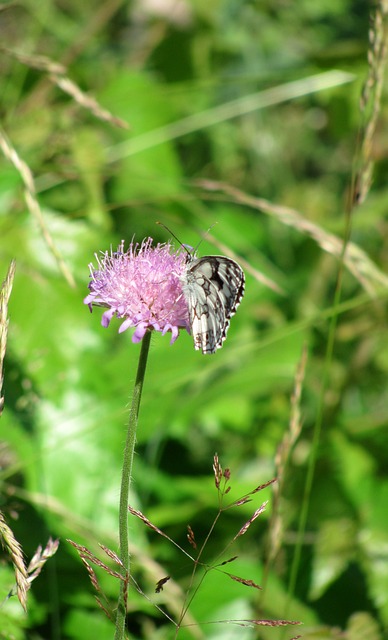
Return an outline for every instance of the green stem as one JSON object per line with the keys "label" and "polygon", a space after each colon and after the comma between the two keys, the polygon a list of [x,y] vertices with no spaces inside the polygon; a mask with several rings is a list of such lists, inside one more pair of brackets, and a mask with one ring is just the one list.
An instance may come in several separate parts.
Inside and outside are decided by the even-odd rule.
{"label": "green stem", "polygon": [[121,571],[123,578],[120,585],[120,592],[118,600],[118,605],[116,617],[116,623],[115,640],[124,640],[125,636],[125,629],[126,609],[128,585],[130,572],[130,563],[128,533],[128,514],[129,492],[132,473],[133,460],[140,403],[151,337],[151,332],[148,330],[142,340],[141,349],[135,385],[133,394],[124,453],[120,495],[119,518],[119,536],[120,558],[122,565]]}

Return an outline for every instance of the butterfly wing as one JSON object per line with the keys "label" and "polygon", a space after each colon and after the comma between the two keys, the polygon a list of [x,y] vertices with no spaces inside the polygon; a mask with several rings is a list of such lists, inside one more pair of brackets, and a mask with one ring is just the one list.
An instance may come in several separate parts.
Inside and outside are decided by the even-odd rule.
{"label": "butterfly wing", "polygon": [[230,324],[230,319],[235,313],[244,293],[245,278],[241,267],[234,261],[223,256],[206,256],[199,259],[195,259],[190,262],[183,287],[183,291],[188,304],[192,334],[196,351],[201,349],[203,354],[210,354],[221,348]]}

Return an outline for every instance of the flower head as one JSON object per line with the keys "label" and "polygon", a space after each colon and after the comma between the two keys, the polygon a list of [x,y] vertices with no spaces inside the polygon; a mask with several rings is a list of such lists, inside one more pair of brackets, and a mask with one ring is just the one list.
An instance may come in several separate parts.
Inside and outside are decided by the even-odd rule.
{"label": "flower head", "polygon": [[91,279],[89,285],[90,293],[83,301],[92,310],[93,305],[108,308],[103,314],[101,324],[107,328],[114,316],[124,320],[118,329],[120,333],[131,327],[136,327],[132,340],[135,343],[140,341],[148,330],[153,329],[162,333],[171,332],[171,344],[178,338],[180,328],[185,328],[190,334],[190,325],[187,305],[182,290],[181,278],[186,268],[186,255],[179,250],[174,252],[170,243],[153,245],[152,237],[137,243],[131,242],[129,247],[125,252],[123,240],[116,251],[104,252],[100,256],[96,254],[98,269],[89,264]]}

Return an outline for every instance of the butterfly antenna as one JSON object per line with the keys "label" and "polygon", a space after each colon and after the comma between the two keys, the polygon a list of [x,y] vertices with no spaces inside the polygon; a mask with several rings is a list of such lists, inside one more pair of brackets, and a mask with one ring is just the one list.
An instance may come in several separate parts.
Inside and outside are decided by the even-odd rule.
{"label": "butterfly antenna", "polygon": [[179,239],[165,224],[159,221],[158,221],[155,223],[163,227],[180,245],[188,254],[189,255],[191,255],[191,253],[188,249]]}
{"label": "butterfly antenna", "polygon": [[185,244],[181,243],[181,242],[173,232],[163,223],[159,221],[155,223],[166,229],[171,235],[185,250],[190,256],[195,256],[198,250],[200,245],[205,239],[209,234],[212,228],[217,224],[219,223],[215,222],[210,226],[206,232],[199,241],[195,248],[190,252]]}
{"label": "butterfly antenna", "polygon": [[206,238],[209,234],[211,230],[218,222],[214,222],[207,230],[203,235],[194,249],[193,252],[194,256],[196,254],[198,250],[200,245]]}

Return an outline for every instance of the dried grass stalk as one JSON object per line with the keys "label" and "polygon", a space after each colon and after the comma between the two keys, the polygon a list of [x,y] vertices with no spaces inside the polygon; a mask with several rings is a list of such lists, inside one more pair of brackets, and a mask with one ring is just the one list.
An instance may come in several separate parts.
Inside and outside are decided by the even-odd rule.
{"label": "dried grass stalk", "polygon": [[380,0],[377,4],[369,33],[369,47],[367,59],[368,63],[368,73],[362,89],[360,100],[360,110],[362,121],[355,162],[355,174],[351,191],[351,207],[364,202],[369,192],[372,180],[373,164],[373,141],[375,137],[376,129],[381,106],[381,98],[384,81],[384,73],[387,56],[387,30],[386,19],[388,8],[386,0]]}
{"label": "dried grass stalk", "polygon": [[70,96],[81,106],[93,114],[96,118],[121,128],[125,129],[129,128],[128,124],[120,118],[113,115],[107,110],[100,106],[94,97],[85,93],[71,80],[67,77],[54,73],[49,76],[50,81],[52,82]]}
{"label": "dried grass stalk", "polygon": [[41,545],[39,545],[36,551],[27,568],[27,571],[29,575],[28,579],[30,583],[37,578],[48,559],[53,556],[56,552],[58,548],[59,544],[59,540],[54,540],[50,537],[45,548],[43,550]]}
{"label": "dried grass stalk", "polygon": [[11,559],[15,571],[16,591],[19,601],[25,611],[27,610],[27,592],[30,586],[26,567],[24,561],[22,549],[15,537],[11,529],[7,524],[1,511],[0,513],[0,532],[2,544],[4,548],[8,553]]}
{"label": "dried grass stalk", "polygon": [[127,123],[121,119],[111,114],[110,112],[99,105],[95,98],[82,91],[70,78],[66,76],[66,67],[61,64],[56,62],[45,56],[27,54],[2,47],[0,49],[9,55],[15,58],[23,64],[31,68],[48,73],[49,80],[70,96],[83,108],[87,110],[100,120],[105,121],[115,126],[126,129],[129,128]]}
{"label": "dried grass stalk", "polygon": [[36,196],[36,192],[35,185],[32,173],[29,167],[20,157],[8,139],[4,131],[0,130],[0,146],[5,156],[13,165],[20,175],[24,188],[24,193],[27,206],[30,212],[36,220],[41,230],[44,239],[49,249],[53,255],[57,263],[59,268],[66,279],[70,286],[75,287],[75,282],[73,277],[53,240],[44,220],[42,212]]}
{"label": "dried grass stalk", "polygon": [[218,191],[226,194],[231,201],[258,210],[278,219],[283,224],[289,226],[310,237],[325,251],[339,259],[343,259],[343,263],[359,282],[364,289],[372,295],[376,295],[381,287],[388,288],[388,278],[373,262],[369,257],[359,246],[352,242],[347,242],[344,252],[344,240],[326,231],[321,227],[305,218],[297,211],[285,206],[274,204],[263,198],[256,198],[237,189],[228,184],[209,180],[201,180],[197,184],[208,191]]}
{"label": "dried grass stalk", "polygon": [[6,350],[8,327],[8,303],[11,294],[16,264],[14,260],[12,260],[5,279],[1,286],[0,295],[0,418],[4,405],[4,398],[2,395],[2,390],[4,378],[3,367]]}
{"label": "dried grass stalk", "polygon": [[267,565],[269,565],[276,556],[280,548],[282,542],[284,526],[280,502],[284,487],[288,461],[292,450],[300,434],[302,427],[300,405],[306,366],[307,362],[307,349],[304,347],[301,358],[298,365],[294,383],[294,388],[291,399],[291,411],[289,425],[288,429],[284,435],[277,449],[275,457],[275,463],[278,482],[274,484],[273,499],[273,510],[270,522],[268,542],[268,546]]}

